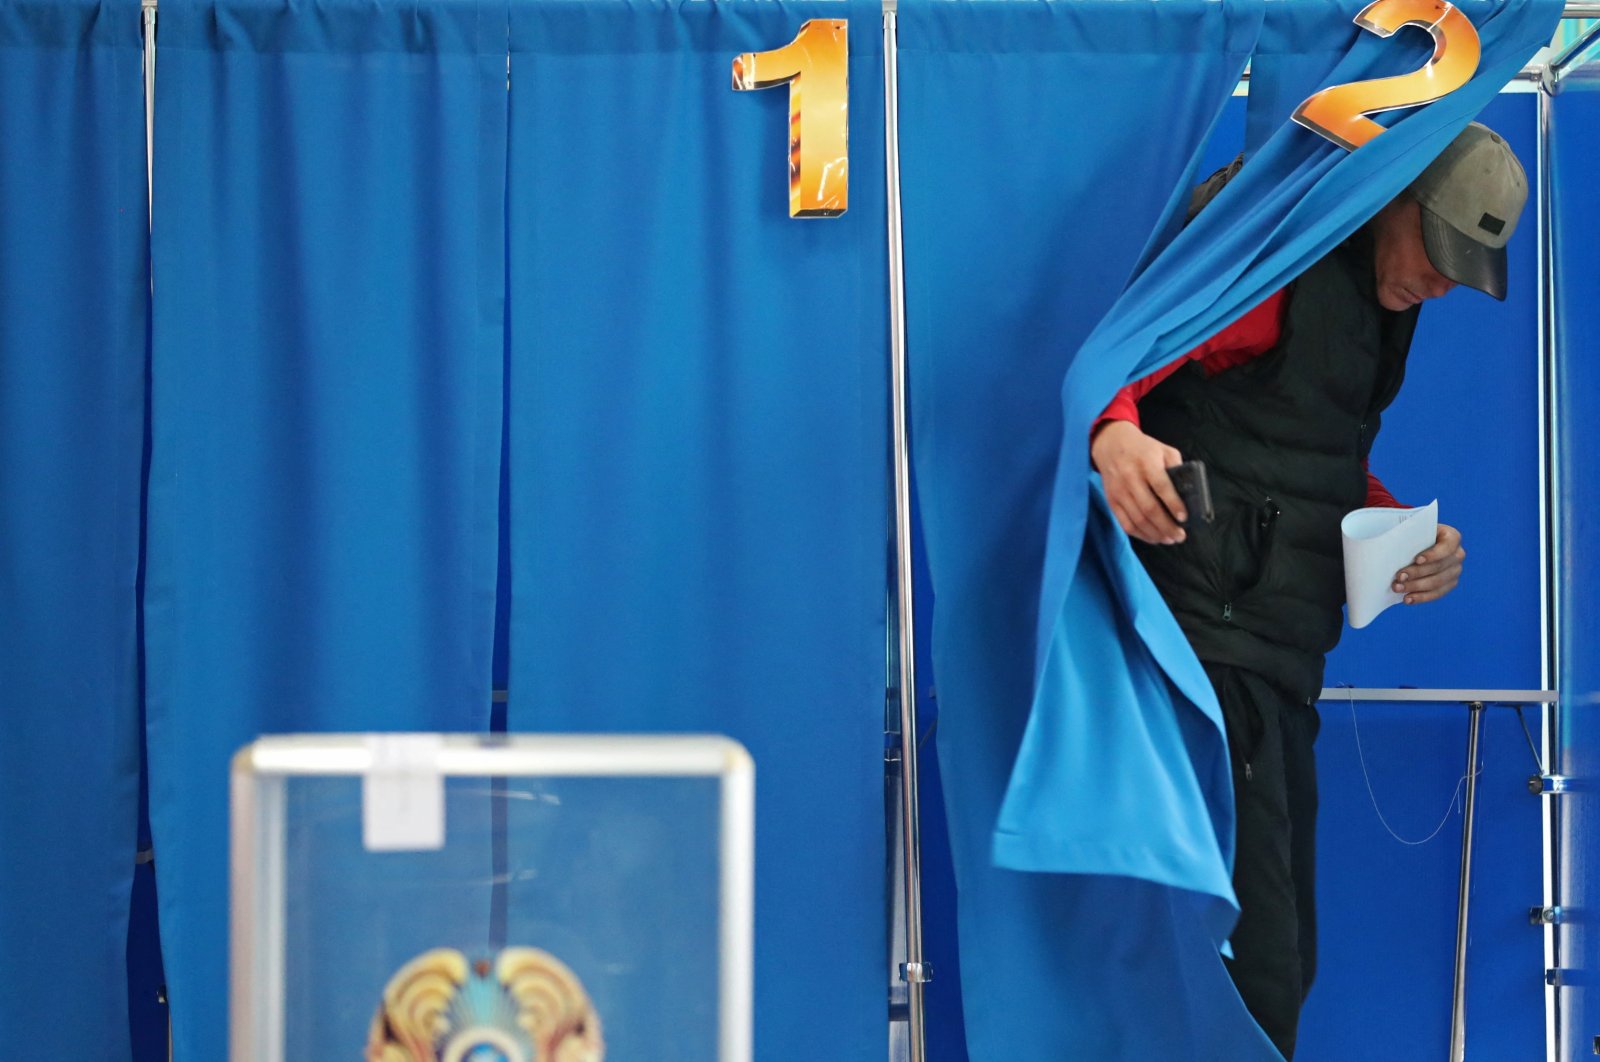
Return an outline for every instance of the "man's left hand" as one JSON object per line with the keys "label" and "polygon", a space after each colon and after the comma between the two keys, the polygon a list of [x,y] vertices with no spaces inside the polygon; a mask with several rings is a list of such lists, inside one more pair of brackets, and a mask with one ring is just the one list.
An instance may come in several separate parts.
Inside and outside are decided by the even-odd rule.
{"label": "man's left hand", "polygon": [[1458,529],[1440,523],[1437,530],[1436,544],[1416,558],[1416,562],[1397,573],[1392,589],[1405,595],[1404,603],[1408,605],[1434,601],[1455,589],[1459,581],[1466,552],[1461,545],[1461,535]]}

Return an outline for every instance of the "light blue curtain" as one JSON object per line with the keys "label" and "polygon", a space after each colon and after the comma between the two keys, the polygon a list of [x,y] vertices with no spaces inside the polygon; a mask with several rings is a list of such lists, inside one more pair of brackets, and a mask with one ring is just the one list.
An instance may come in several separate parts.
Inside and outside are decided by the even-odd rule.
{"label": "light blue curtain", "polygon": [[[1103,787],[1049,773],[1063,743],[1100,745],[1104,723],[1119,713],[1071,701],[1067,674],[1086,659],[1073,642],[1084,631],[1062,618],[1075,581],[1084,574],[1085,513],[1107,511],[1088,474],[1088,431],[1118,386],[1180,355],[1298,275],[1398,194],[1549,38],[1561,8],[1555,0],[1509,5],[1463,5],[1482,37],[1483,59],[1472,82],[1429,107],[1389,113],[1392,130],[1351,153],[1285,120],[1215,201],[1139,276],[1082,346],[1062,387],[1061,458],[1056,466],[1038,629],[1039,682],[1033,710],[1038,739],[1024,743],[999,829],[1026,839],[1009,865],[1060,870],[1078,868],[1073,857],[1052,855],[1049,849],[1072,830],[1060,814],[1087,791],[1104,801]],[[1420,65],[1419,53],[1363,33],[1311,89],[1402,72]],[[1146,638],[1147,647],[1178,684],[1194,677],[1194,658],[1184,642]],[[1311,19],[1334,35],[1344,14],[1334,6],[1269,5],[1268,19]],[[1144,819],[1137,792],[1129,792],[1119,818],[1128,829]],[[1298,101],[1295,89],[1279,100],[1285,115]],[[1261,64],[1269,70],[1275,57],[1267,53]],[[1222,747],[1219,725],[1213,743]],[[1115,827],[1107,835],[1126,836]]]}
{"label": "light blue curtain", "polygon": [[138,2],[35,2],[0,6],[0,310],[0,875],[0,962],[7,971],[0,1000],[5,1052],[67,1062],[127,1056],[129,1040],[125,953],[137,831],[138,745],[136,626],[148,275]]}
{"label": "light blue curtain", "polygon": [[[1018,839],[1001,853],[1008,865],[1032,869],[1093,870],[1097,861],[1084,862],[1061,846],[1075,844],[1083,821],[1063,813],[1083,800],[1108,801],[1107,785],[1055,769],[1067,747],[1127,750],[1107,727],[1124,711],[1101,703],[1093,708],[1071,694],[1077,668],[1102,666],[1111,645],[1091,648],[1087,624],[1068,615],[1074,584],[1100,562],[1084,556],[1085,533],[1096,535],[1089,511],[1110,514],[1088,471],[1089,427],[1120,385],[1182,354],[1298,275],[1396,196],[1550,37],[1562,6],[1555,0],[1526,3],[1462,5],[1481,35],[1482,62],[1469,84],[1432,105],[1388,114],[1391,129],[1352,153],[1284,120],[1218,198],[1141,273],[1080,349],[1062,387],[1063,430],[1053,492],[1038,632],[1039,679],[1029,733],[1018,758],[998,832]],[[1427,54],[1362,33],[1343,56],[1305,89],[1395,74],[1418,67]],[[1165,845],[1140,808],[1149,780],[1129,771],[1117,818],[1090,827],[1108,837],[1148,837],[1155,850]],[[1195,677],[1194,658],[1184,641],[1165,639],[1151,630],[1131,665],[1146,651],[1181,686]],[[1268,25],[1275,19],[1308,20],[1332,35],[1359,7],[1268,5]],[[1163,730],[1171,737],[1171,714],[1162,706],[1130,701],[1126,711],[1145,711],[1153,751]],[[1208,750],[1195,752],[1203,763],[1222,753],[1221,725],[1204,730]],[[1197,829],[1217,811],[1195,807],[1187,816]],[[1142,568],[1134,563],[1125,577],[1143,583]],[[1268,70],[1278,56],[1268,53],[1260,62]],[[1278,96],[1280,104],[1299,95],[1296,90]],[[1173,768],[1185,779],[1190,768],[1184,763]]]}
{"label": "light blue curtain", "polygon": [[[1175,700],[1205,695],[1199,665],[1184,673],[1182,695],[1154,668],[1126,668],[1123,655],[1142,651],[1141,635],[1174,642],[1181,636],[1153,590],[1128,576],[1128,545],[1097,526],[1093,568],[1071,599],[1086,662],[1098,654],[1105,666],[1075,675],[1077,703],[1104,715],[1107,725],[1142,726],[1125,702],[1164,705],[1177,726],[1141,745],[1138,730],[1121,734],[1123,747],[1055,746],[1052,768],[1118,799],[1133,785],[1146,833],[1163,832],[1159,849],[1144,836],[1095,836],[1092,828],[1113,811],[1090,799],[1054,808],[1056,819],[1081,824],[1098,854],[1123,860],[1116,877],[1016,873],[993,862],[1026,839],[994,835],[1002,796],[1028,721],[1034,678],[1033,637],[1052,481],[1062,430],[1059,388],[1077,347],[1115,301],[1146,244],[1173,226],[1206,140],[1257,38],[1263,9],[1253,3],[907,3],[900,14],[902,124],[914,445],[934,594],[934,667],[939,706],[938,745],[958,892],[964,1009],[971,1058],[1021,1060],[1276,1057],[1229,984],[1216,947],[1230,925],[1231,798],[1224,756],[1189,766],[1209,721],[1197,711],[1175,712]],[[1209,820],[1184,819],[1190,808],[1210,809]]]}
{"label": "light blue curtain", "polygon": [[440,2],[394,4],[325,0],[314,7],[238,0],[165,0],[161,6],[155,188],[153,397],[147,594],[150,779],[163,934],[178,1059],[207,1062],[224,1057],[227,905],[227,774],[231,753],[263,731],[485,730],[489,714],[504,343],[505,6]]}
{"label": "light blue curtain", "polygon": [[[509,457],[511,566],[510,730],[718,731],[744,742],[757,761],[756,1056],[765,1060],[878,1060],[887,1052],[883,797],[884,603],[888,569],[887,318],[880,9],[876,3],[590,0],[514,6],[511,67]],[[849,209],[841,218],[797,220],[788,217],[788,89],[734,93],[730,65],[739,53],[782,48],[810,18],[847,18],[851,60]]]}

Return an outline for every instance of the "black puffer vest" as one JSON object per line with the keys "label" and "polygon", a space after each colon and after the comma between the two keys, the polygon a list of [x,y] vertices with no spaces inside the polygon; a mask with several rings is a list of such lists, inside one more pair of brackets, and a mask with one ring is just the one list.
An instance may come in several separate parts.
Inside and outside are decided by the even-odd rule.
{"label": "black puffer vest", "polygon": [[1365,462],[1384,411],[1400,388],[1418,311],[1387,312],[1376,301],[1372,238],[1363,229],[1303,273],[1292,286],[1280,341],[1271,351],[1248,363],[1208,377],[1200,364],[1189,362],[1139,402],[1144,431],[1207,465],[1217,515],[1213,525],[1195,525],[1184,544],[1172,547],[1135,543],[1148,570],[1203,661],[1254,670],[1297,699],[1315,697],[1322,687],[1325,654],[1336,645],[1342,630],[1344,594],[1340,522],[1345,514],[1366,504]]}

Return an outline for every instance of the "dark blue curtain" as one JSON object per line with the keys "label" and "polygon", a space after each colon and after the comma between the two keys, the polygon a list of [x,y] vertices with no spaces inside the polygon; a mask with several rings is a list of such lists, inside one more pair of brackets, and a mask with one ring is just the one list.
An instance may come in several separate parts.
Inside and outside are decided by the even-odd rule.
{"label": "dark blue curtain", "polygon": [[[1596,144],[1600,144],[1600,64],[1592,63],[1574,70],[1560,82],[1561,92],[1551,101],[1552,232],[1556,274],[1555,301],[1556,402],[1561,425],[1557,441],[1560,550],[1555,559],[1559,585],[1562,721],[1551,772],[1572,776],[1586,793],[1564,798],[1556,811],[1562,861],[1557,901],[1570,911],[1593,910],[1600,864],[1600,829],[1590,795],[1600,772],[1600,610],[1595,609],[1600,568],[1593,544],[1600,539],[1600,464],[1593,435],[1600,420],[1600,319],[1595,312],[1600,289],[1600,211],[1594,201]],[[1600,1013],[1592,977],[1598,951],[1594,928],[1587,919],[1575,918],[1558,928],[1559,1028],[1563,1060],[1580,1059],[1591,1047]]]}
{"label": "dark blue curtain", "polygon": [[[957,883],[965,1018],[972,1058],[1021,1060],[1274,1057],[1226,978],[1216,947],[1231,918],[1227,872],[1231,802],[1223,759],[1197,767],[1186,785],[1163,785],[1150,763],[1188,763],[1180,737],[1124,761],[1090,746],[1062,750],[1055,768],[1119,796],[1132,784],[1144,835],[1103,839],[1103,852],[1123,845],[1123,878],[1015,873],[993,863],[1019,841],[993,832],[1007,781],[1028,721],[1034,678],[1033,637],[1052,481],[1061,435],[1060,385],[1076,349],[1114,302],[1146,245],[1171,225],[1206,140],[1257,38],[1260,5],[1164,3],[904,3],[900,15],[902,129],[916,460],[934,594],[934,656],[939,708],[938,747]],[[1133,623],[1177,637],[1158,599],[1124,575],[1127,546],[1103,534],[1107,571],[1075,597],[1089,646],[1140,645]],[[1121,652],[1106,652],[1107,665],[1085,678],[1077,702],[1136,725],[1139,715],[1112,707],[1120,700],[1172,705],[1175,696],[1157,675],[1120,665]],[[1187,845],[1185,862],[1153,869],[1149,833],[1194,827],[1176,814],[1211,798],[1218,818],[1168,846]],[[1082,823],[1087,836],[1103,807],[1084,801],[1054,808],[1055,820]]]}
{"label": "dark blue curtain", "polygon": [[210,1061],[224,1056],[227,903],[226,781],[230,754],[263,731],[484,730],[489,714],[504,343],[505,6],[327,0],[314,6],[167,0],[161,5],[154,247],[153,450],[150,474],[147,601],[151,791],[162,925],[179,1060]]}
{"label": "dark blue curtain", "polygon": [[68,1060],[126,1057],[129,1048],[125,950],[136,841],[138,750],[135,589],[139,550],[148,274],[138,2],[79,1],[0,6],[0,323],[0,854],[0,960],[7,972],[0,1001],[5,1053]]}
{"label": "dark blue curtain", "polygon": [[[514,7],[509,199],[511,628],[509,725],[512,730],[716,731],[743,741],[757,762],[756,1056],[763,1059],[881,1059],[887,1049],[883,799],[884,598],[887,581],[887,327],[880,9],[875,3],[587,1]],[[788,90],[731,91],[733,57],[786,45],[809,18],[847,18],[851,59],[849,211],[835,220],[788,217]]]}

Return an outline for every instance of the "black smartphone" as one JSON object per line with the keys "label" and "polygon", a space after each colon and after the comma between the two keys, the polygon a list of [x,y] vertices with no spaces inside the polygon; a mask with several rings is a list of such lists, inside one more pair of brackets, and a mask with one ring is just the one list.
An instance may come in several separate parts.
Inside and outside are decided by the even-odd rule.
{"label": "black smartphone", "polygon": [[1189,520],[1181,522],[1184,527],[1192,527],[1198,522],[1209,524],[1213,522],[1215,517],[1205,464],[1195,459],[1168,469],[1169,476],[1186,508]]}

